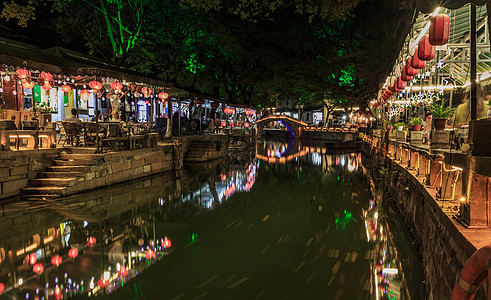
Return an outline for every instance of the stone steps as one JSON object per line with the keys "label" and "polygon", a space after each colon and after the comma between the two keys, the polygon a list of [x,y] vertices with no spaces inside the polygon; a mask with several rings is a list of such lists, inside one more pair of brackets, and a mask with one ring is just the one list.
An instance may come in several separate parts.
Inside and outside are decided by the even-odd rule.
{"label": "stone steps", "polygon": [[66,187],[58,187],[46,186],[44,187],[28,187],[23,189],[21,193],[23,194],[21,195],[29,195],[32,197],[33,195],[37,195],[43,197],[47,195],[50,196],[58,196],[62,195],[63,191],[66,190]]}
{"label": "stone steps", "polygon": [[96,160],[100,158],[101,156],[101,154],[84,153],[60,153],[59,158],[62,160]]}
{"label": "stone steps", "polygon": [[30,179],[29,182],[29,186],[32,187],[67,187],[72,186],[77,182],[78,178],[79,177],[69,177],[67,178],[44,178]]}
{"label": "stone steps", "polygon": [[81,165],[74,165],[68,166],[64,165],[66,166],[52,166],[47,168],[48,172],[86,172],[90,167],[91,166]]}
{"label": "stone steps", "polygon": [[59,170],[61,171],[51,172],[44,172],[38,173],[38,178],[59,178],[82,177],[84,174],[84,172],[67,172],[63,171]]}
{"label": "stone steps", "polygon": [[89,159],[72,159],[68,160],[54,160],[55,165],[58,166],[87,166],[96,164],[97,160]]}
{"label": "stone steps", "polygon": [[62,153],[79,154],[95,154],[97,149],[96,148],[78,147],[67,147],[62,150]]}

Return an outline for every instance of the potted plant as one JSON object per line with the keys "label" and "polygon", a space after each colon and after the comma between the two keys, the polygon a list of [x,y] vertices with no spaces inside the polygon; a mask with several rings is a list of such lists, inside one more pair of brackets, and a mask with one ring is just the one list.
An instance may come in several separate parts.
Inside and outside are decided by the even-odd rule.
{"label": "potted plant", "polygon": [[442,99],[440,103],[436,102],[434,104],[430,105],[430,110],[431,108],[433,123],[436,131],[437,130],[443,130],[445,127],[446,122],[449,117],[454,113],[455,109],[450,107],[446,106],[446,100]]}
{"label": "potted plant", "polygon": [[394,128],[395,127],[397,131],[403,131],[404,127],[404,122],[398,122],[394,124]]}
{"label": "potted plant", "polygon": [[392,132],[393,128],[393,126],[392,122],[388,121],[386,122],[387,130],[390,132]]}
{"label": "potted plant", "polygon": [[411,130],[414,131],[419,131],[421,130],[422,122],[421,117],[413,117],[410,122],[411,127],[412,126]]}

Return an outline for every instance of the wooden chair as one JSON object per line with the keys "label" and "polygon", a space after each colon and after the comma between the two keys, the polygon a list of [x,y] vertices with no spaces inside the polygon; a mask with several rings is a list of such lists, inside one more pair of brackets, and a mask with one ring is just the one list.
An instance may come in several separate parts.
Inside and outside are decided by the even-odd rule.
{"label": "wooden chair", "polygon": [[84,136],[85,140],[85,144],[96,144],[97,138],[98,135],[100,139],[107,137],[107,132],[105,128],[99,124],[99,125],[94,122],[87,122],[85,123],[84,124],[85,134]]}
{"label": "wooden chair", "polygon": [[56,121],[56,124],[59,130],[60,136],[58,140],[57,144],[60,144],[62,138],[63,140],[64,138],[64,144],[66,141],[66,132],[64,127],[63,126],[62,121]]}
{"label": "wooden chair", "polygon": [[77,147],[80,143],[80,137],[83,136],[83,127],[75,123],[69,122],[63,121],[65,122],[61,122],[65,132],[65,137],[66,135],[65,142],[63,143],[63,147],[68,140],[73,147],[73,139],[75,138]]}

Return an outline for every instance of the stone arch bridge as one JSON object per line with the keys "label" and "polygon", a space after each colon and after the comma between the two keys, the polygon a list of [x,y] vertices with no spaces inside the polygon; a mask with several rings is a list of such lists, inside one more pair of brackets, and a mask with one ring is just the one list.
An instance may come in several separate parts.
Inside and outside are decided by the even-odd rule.
{"label": "stone arch bridge", "polygon": [[260,137],[264,128],[268,123],[278,121],[280,122],[287,128],[289,137],[292,138],[301,138],[301,132],[298,128],[308,126],[308,124],[302,121],[283,115],[270,115],[256,121],[257,127],[257,131],[258,137]]}

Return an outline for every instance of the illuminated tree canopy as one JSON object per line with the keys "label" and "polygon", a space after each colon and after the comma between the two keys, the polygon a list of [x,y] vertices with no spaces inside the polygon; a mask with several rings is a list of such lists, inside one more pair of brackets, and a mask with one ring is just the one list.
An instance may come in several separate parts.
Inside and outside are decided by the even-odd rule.
{"label": "illuminated tree canopy", "polygon": [[231,102],[267,105],[279,97],[294,99],[302,105],[326,99],[343,106],[362,102],[374,97],[396,56],[411,25],[414,0],[393,1],[379,0],[241,0],[235,1],[213,0],[22,0],[5,3],[0,15],[10,26],[22,32],[41,35],[48,31],[52,37],[51,43],[83,52],[89,52],[128,68],[152,75],[173,82],[176,86],[224,98]]}

